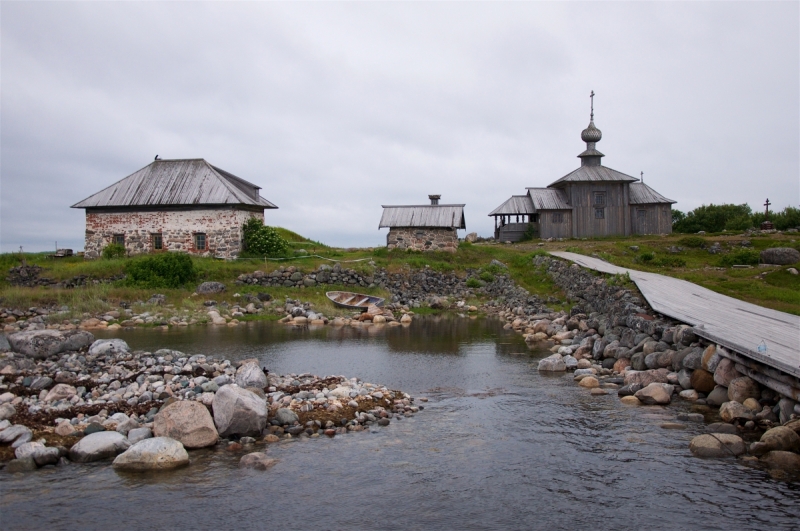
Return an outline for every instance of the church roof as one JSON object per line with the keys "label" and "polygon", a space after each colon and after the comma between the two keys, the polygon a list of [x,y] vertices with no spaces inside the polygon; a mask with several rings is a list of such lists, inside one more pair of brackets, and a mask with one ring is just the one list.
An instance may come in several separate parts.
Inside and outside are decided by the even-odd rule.
{"label": "church roof", "polygon": [[549,188],[570,182],[637,182],[638,179],[604,166],[599,165],[591,166],[582,166],[550,184]]}
{"label": "church roof", "polygon": [[136,207],[156,206],[245,205],[266,208],[279,208],[259,195],[260,187],[212,165],[203,159],[176,159],[174,160],[155,160],[145,167],[106,188],[75,204],[71,208]]}
{"label": "church roof", "polygon": [[548,188],[527,188],[529,196],[533,205],[535,212],[541,210],[568,210],[572,208],[567,202],[567,198],[565,193],[558,189]]}
{"label": "church roof", "polygon": [[533,203],[529,195],[514,195],[490,213],[488,216],[525,214],[530,214],[535,213]]}
{"label": "church roof", "polygon": [[677,202],[667,198],[657,192],[642,182],[637,182],[635,183],[631,183],[629,188],[630,192],[630,204],[654,204],[658,203],[673,204]]}

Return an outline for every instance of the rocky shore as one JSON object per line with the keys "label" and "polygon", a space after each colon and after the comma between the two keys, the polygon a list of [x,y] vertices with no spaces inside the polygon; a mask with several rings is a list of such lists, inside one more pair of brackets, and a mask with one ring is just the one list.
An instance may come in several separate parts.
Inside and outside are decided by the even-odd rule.
{"label": "rocky shore", "polygon": [[44,466],[56,466],[112,459],[114,468],[130,470],[166,469],[189,464],[192,449],[215,447],[244,454],[239,466],[265,470],[275,463],[265,453],[268,444],[299,438],[333,437],[347,433],[376,430],[423,410],[408,394],[354,378],[305,374],[278,375],[270,373],[254,359],[235,362],[163,349],[152,353],[132,350],[120,339],[97,340],[87,331],[28,330],[9,335],[10,350],[0,353],[0,461],[7,472],[29,471]]}
{"label": "rocky shore", "polygon": [[534,264],[553,278],[577,305],[569,312],[530,314],[526,312],[535,308],[516,307],[500,311],[499,315],[507,321],[506,327],[523,333],[527,343],[552,342],[552,355],[540,360],[538,370],[552,373],[572,371],[574,381],[593,395],[600,396],[616,394],[623,403],[633,406],[666,405],[676,400],[690,402],[693,413],[681,414],[675,423],[662,426],[666,429],[685,429],[683,422],[703,421],[708,417],[721,419],[707,426],[708,433],[694,438],[689,450],[698,457],[738,457],[744,461],[761,463],[775,474],[800,474],[800,405],[794,400],[760,384],[749,376],[750,372],[737,356],[724,348],[697,337],[690,326],[673,322],[654,313],[637,293],[620,286],[619,280],[595,275],[577,266],[544,256],[535,258]]}

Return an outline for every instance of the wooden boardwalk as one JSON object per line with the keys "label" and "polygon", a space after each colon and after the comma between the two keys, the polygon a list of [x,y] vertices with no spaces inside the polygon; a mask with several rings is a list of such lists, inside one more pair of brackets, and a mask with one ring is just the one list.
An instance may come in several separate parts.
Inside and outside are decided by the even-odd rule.
{"label": "wooden boardwalk", "polygon": [[[629,274],[654,311],[693,326],[696,334],[736,352],[800,379],[800,317],[738,300],[712,291],[690,282],[658,274],[645,272],[619,267],[599,259],[569,252],[550,252],[555,256],[569,260],[587,268],[610,274]],[[759,352],[759,345],[766,346],[766,352]]]}

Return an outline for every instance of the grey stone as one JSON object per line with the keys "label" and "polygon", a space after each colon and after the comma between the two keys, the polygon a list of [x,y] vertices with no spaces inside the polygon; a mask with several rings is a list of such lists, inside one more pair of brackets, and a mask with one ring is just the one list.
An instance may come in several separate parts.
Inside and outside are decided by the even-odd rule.
{"label": "grey stone", "polygon": [[59,449],[54,447],[42,447],[34,452],[32,456],[36,464],[40,467],[52,464],[57,464],[61,456]]}
{"label": "grey stone", "polygon": [[69,450],[69,456],[71,461],[84,463],[111,458],[128,449],[130,443],[125,436],[117,432],[106,431],[91,434],[84,437]]}
{"label": "grey stone", "polygon": [[153,432],[156,437],[166,437],[177,440],[186,448],[200,448],[215,445],[218,439],[218,434],[213,420],[206,406],[198,402],[190,400],[183,400],[174,402],[164,407],[155,417],[153,427]]}
{"label": "grey stone", "polygon": [[88,346],[95,338],[90,332],[76,330],[63,332],[55,330],[28,330],[10,334],[7,338],[12,350],[26,355],[36,359],[43,359],[56,354],[67,351],[79,350]]}
{"label": "grey stone", "polygon": [[34,471],[38,468],[33,457],[29,456],[22,459],[15,459],[9,462],[6,466],[4,470],[8,473],[16,473]]}
{"label": "grey stone", "polygon": [[183,445],[177,440],[166,437],[153,437],[138,442],[116,457],[112,465],[115,469],[139,471],[171,469],[189,464],[189,457]]}
{"label": "grey stone", "polygon": [[669,404],[671,401],[671,396],[675,387],[665,383],[656,383],[654,382],[639,390],[633,395],[645,405],[652,405],[656,404],[661,405]]}
{"label": "grey stone", "polygon": [[760,253],[760,258],[762,263],[778,265],[791,265],[800,262],[800,251],[789,247],[778,247],[774,248],[766,249]]}
{"label": "grey stone", "polygon": [[683,359],[682,368],[694,370],[702,368],[702,356],[703,350],[698,348],[693,348]]}
{"label": "grey stone", "polygon": [[35,442],[31,441],[23,444],[16,448],[14,454],[17,459],[19,459],[30,456],[33,456],[36,450],[41,448],[45,448],[45,445],[40,442]]}
{"label": "grey stone", "polygon": [[706,426],[706,431],[710,433],[719,433],[734,434],[734,435],[738,433],[736,426],[728,423],[720,422],[722,423],[713,423]]}
{"label": "grey stone", "polygon": [[687,369],[682,369],[677,373],[678,381],[679,385],[684,389],[691,389],[691,375],[692,371]]}
{"label": "grey stone", "polygon": [[235,381],[238,386],[243,388],[254,387],[262,389],[268,385],[267,378],[260,366],[255,362],[249,362],[242,365],[237,369]]}
{"label": "grey stone", "polygon": [[239,468],[244,468],[262,471],[266,471],[278,462],[276,459],[269,458],[265,453],[259,452],[255,452],[244,455],[239,462]]}
{"label": "grey stone", "polygon": [[220,293],[225,291],[226,287],[223,283],[217,282],[204,282],[198,286],[196,292],[199,294],[203,294]]}
{"label": "grey stone", "polygon": [[0,420],[6,420],[12,418],[16,414],[16,410],[13,405],[9,403],[4,404],[0,405]]}
{"label": "grey stone", "polygon": [[101,339],[94,342],[89,349],[89,354],[95,356],[101,356],[116,355],[126,353],[130,351],[128,344],[123,339]]}
{"label": "grey stone", "polygon": [[213,398],[212,405],[214,422],[221,436],[226,437],[230,435],[250,435],[255,436],[259,435],[266,425],[268,414],[266,400],[252,392],[234,385],[227,385],[220,388]]}
{"label": "grey stone", "polygon": [[751,398],[759,399],[761,394],[760,388],[757,382],[746,376],[742,376],[731,381],[728,387],[728,396],[729,400],[735,401],[743,404],[746,399]]}
{"label": "grey stone", "polygon": [[720,360],[714,373],[714,380],[716,384],[723,386],[727,388],[734,379],[742,376],[735,368],[735,364],[732,360],[725,358]]}
{"label": "grey stone", "polygon": [[299,421],[299,417],[293,410],[286,408],[280,408],[276,411],[275,418],[280,425],[293,424]]}
{"label": "grey stone", "polygon": [[746,447],[744,442],[740,436],[730,434],[719,433],[699,435],[691,440],[690,444],[690,450],[695,456],[717,458],[738,456],[746,452]]}
{"label": "grey stone", "polygon": [[778,413],[779,421],[783,424],[787,423],[790,419],[793,412],[796,411],[798,403],[788,398],[782,398],[778,403]]}
{"label": "grey stone", "polygon": [[153,437],[151,429],[147,427],[142,427],[129,430],[127,435],[128,439],[131,444],[135,444],[145,439]]}
{"label": "grey stone", "polygon": [[633,396],[638,390],[642,389],[642,385],[638,383],[631,383],[633,384],[625,385],[618,389],[617,393],[619,397],[628,396]]}
{"label": "grey stone", "polygon": [[721,386],[717,385],[708,395],[706,399],[707,404],[713,406],[720,406],[724,403],[728,401],[728,391],[726,387]]}
{"label": "grey stone", "polygon": [[740,403],[736,401],[729,401],[722,404],[720,408],[720,417],[727,422],[732,422],[735,420],[745,420],[743,421],[753,420],[755,416],[750,410],[746,408]]}
{"label": "grey stone", "polygon": [[[32,433],[30,429],[23,425],[13,425],[1,431],[0,432],[0,444],[10,444],[14,442],[18,439],[26,434],[31,437]],[[29,437],[28,441],[31,439]]]}
{"label": "grey stone", "polygon": [[550,372],[562,372],[566,371],[566,365],[561,355],[557,354],[553,354],[552,356],[547,357],[540,360],[537,367],[539,371]]}

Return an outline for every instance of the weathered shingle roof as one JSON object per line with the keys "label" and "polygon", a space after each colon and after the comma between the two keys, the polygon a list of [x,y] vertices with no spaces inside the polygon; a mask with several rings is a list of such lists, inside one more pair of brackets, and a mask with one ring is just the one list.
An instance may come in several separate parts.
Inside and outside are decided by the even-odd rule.
{"label": "weathered shingle roof", "polygon": [[637,182],[638,179],[604,166],[582,166],[570,173],[554,182],[549,185],[551,187],[562,183],[571,182],[597,182],[601,181],[610,182]]}
{"label": "weathered shingle roof", "polygon": [[531,214],[535,212],[535,210],[530,198],[528,195],[514,195],[505,202],[490,213],[489,216],[504,215],[527,214]]}
{"label": "weathered shingle roof", "polygon": [[642,182],[630,183],[630,204],[651,204],[660,203],[673,204],[677,202],[667,198],[657,192]]}
{"label": "weathered shingle roof", "polygon": [[572,208],[567,202],[566,194],[559,189],[545,188],[527,188],[528,192],[530,198],[535,212],[542,210],[568,210]]}
{"label": "weathered shingle roof", "polygon": [[398,227],[424,227],[465,229],[464,204],[454,205],[425,205],[393,206],[381,205],[384,209],[382,217],[379,224],[379,228],[387,227],[391,228]]}
{"label": "weathered shingle roof", "polygon": [[180,159],[176,160],[157,160],[127,177],[76,204],[71,208],[129,207],[199,205],[246,205],[267,208],[277,208],[277,206],[263,198],[259,194],[260,187],[212,165],[203,159]]}

